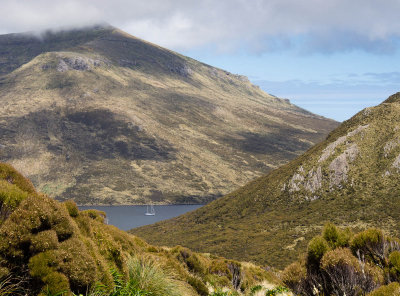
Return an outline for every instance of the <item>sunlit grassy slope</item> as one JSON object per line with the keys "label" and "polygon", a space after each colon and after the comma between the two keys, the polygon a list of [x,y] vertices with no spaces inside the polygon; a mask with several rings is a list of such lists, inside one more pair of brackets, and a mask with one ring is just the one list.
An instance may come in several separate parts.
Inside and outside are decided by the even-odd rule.
{"label": "sunlit grassy slope", "polygon": [[40,190],[59,199],[72,198],[81,204],[191,203],[206,202],[231,191],[295,157],[320,140],[338,124],[334,121],[314,115],[283,100],[267,94],[249,82],[247,78],[215,68],[136,38],[110,26],[99,26],[94,28],[43,34],[40,39],[26,34],[0,35],[0,158],[9,162],[31,179]]}
{"label": "sunlit grassy slope", "polygon": [[321,231],[321,227],[329,220],[340,226],[349,226],[361,229],[372,226],[377,226],[392,234],[399,235],[400,203],[400,93],[397,93],[378,106],[365,109],[341,125],[330,134],[325,141],[313,147],[300,157],[239,189],[195,211],[170,220],[131,230],[149,242],[163,245],[180,244],[198,250],[211,252],[231,258],[239,258],[279,267],[283,267],[297,258],[298,254],[304,250],[310,238]]}

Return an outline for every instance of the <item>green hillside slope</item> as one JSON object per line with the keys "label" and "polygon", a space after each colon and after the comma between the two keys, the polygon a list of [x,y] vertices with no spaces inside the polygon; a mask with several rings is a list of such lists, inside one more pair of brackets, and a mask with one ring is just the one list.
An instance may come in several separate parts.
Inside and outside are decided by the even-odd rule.
{"label": "green hillside slope", "polygon": [[245,77],[212,67],[129,35],[111,26],[100,26],[92,28],[45,34],[39,39],[26,34],[0,35],[0,159],[10,163],[32,180],[38,189],[60,200],[71,197],[80,204],[118,204],[207,202],[231,191],[295,157],[320,140],[338,124],[334,121],[314,115],[283,100],[267,94],[249,82]]}
{"label": "green hillside slope", "polygon": [[377,226],[393,234],[399,235],[400,206],[400,93],[397,93],[378,106],[365,109],[341,125],[329,135],[325,141],[313,147],[300,157],[239,189],[195,211],[173,219],[132,230],[132,232],[144,238],[149,242],[162,245],[179,244],[198,250],[216,253],[231,258],[240,258],[283,268],[288,263],[295,260],[300,252],[304,251],[310,238],[321,231],[322,226],[329,220],[337,225],[363,229],[372,226]]}
{"label": "green hillside slope", "polygon": [[136,237],[105,223],[105,213],[95,210],[79,211],[75,203],[71,201],[60,203],[36,191],[30,182],[8,165],[0,163],[0,295],[24,295],[41,296],[58,295],[69,296],[82,294],[90,296],[127,295],[181,296],[211,295],[212,291],[226,289],[249,295],[251,288],[256,285],[277,285],[279,281],[273,274],[249,263],[230,260],[208,254],[195,253],[183,247],[163,248],[152,246]]}

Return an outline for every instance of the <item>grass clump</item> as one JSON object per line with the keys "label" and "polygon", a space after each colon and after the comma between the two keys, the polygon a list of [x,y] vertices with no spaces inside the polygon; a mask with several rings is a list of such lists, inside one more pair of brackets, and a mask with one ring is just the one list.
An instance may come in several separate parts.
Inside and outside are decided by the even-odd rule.
{"label": "grass clump", "polygon": [[149,295],[158,296],[168,295],[173,296],[177,296],[181,295],[179,282],[174,279],[172,275],[165,270],[164,271],[158,263],[154,260],[149,257],[143,256],[137,257],[131,257],[127,260],[128,276],[128,281],[129,285],[133,287],[147,292]]}

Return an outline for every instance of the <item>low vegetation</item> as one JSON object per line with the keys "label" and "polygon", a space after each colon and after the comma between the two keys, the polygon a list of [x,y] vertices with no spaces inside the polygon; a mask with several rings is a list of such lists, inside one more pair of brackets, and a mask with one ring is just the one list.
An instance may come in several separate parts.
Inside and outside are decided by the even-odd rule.
{"label": "low vegetation", "polygon": [[264,282],[279,284],[279,280],[274,274],[254,265],[227,259],[207,254],[200,254],[179,246],[168,248],[152,246],[140,239],[105,223],[105,213],[97,210],[79,211],[74,201],[58,202],[41,193],[37,193],[30,182],[8,165],[0,163],[0,197],[3,216],[0,222],[0,295],[65,296],[79,295],[96,296],[121,296],[202,295],[206,296],[221,291],[235,295],[250,294],[252,287]]}
{"label": "low vegetation", "polygon": [[298,261],[286,267],[282,275],[283,282],[297,295],[338,295],[357,296],[361,295],[386,296],[400,295],[400,239],[387,235],[381,229],[371,228],[355,234],[348,229],[341,229],[331,224],[327,224],[324,228],[321,235],[315,237],[309,242],[306,254]]}

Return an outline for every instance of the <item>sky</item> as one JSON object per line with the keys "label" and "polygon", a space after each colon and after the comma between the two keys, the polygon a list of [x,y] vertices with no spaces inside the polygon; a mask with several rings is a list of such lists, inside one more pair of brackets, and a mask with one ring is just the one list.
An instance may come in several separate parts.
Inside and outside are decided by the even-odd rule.
{"label": "sky", "polygon": [[0,0],[0,34],[77,27],[106,22],[133,35],[234,73],[248,76],[252,82],[271,94],[289,99],[294,103],[312,112],[340,121],[345,120],[364,108],[378,104],[395,92],[399,91],[400,77],[400,23],[398,19],[400,0],[190,0],[62,0]]}

